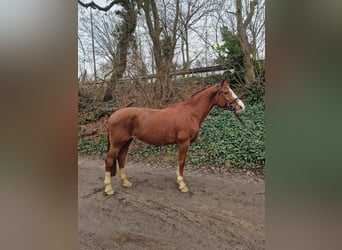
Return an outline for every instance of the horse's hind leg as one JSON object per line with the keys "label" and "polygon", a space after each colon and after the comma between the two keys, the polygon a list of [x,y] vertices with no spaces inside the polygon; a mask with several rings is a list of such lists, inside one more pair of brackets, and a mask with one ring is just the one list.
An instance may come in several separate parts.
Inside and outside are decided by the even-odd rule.
{"label": "horse's hind leg", "polygon": [[189,190],[184,180],[183,175],[183,171],[185,163],[186,155],[190,143],[189,141],[185,141],[181,143],[178,143],[179,151],[179,157],[178,162],[179,160],[179,165],[177,171],[177,182],[179,185],[179,190],[182,192],[188,192]]}
{"label": "horse's hind leg", "polygon": [[132,141],[132,139],[128,140],[121,149],[118,155],[119,169],[121,182],[123,187],[127,187],[128,188],[132,186],[132,183],[129,181],[128,180],[126,176],[125,169],[124,167],[128,151],[130,144]]}
{"label": "horse's hind leg", "polygon": [[114,191],[111,185],[111,170],[113,167],[113,165],[115,169],[116,160],[119,150],[119,148],[114,147],[111,145],[110,144],[109,150],[107,154],[107,157],[105,161],[105,178],[104,182],[105,186],[105,193],[108,195],[113,195],[114,193]]}

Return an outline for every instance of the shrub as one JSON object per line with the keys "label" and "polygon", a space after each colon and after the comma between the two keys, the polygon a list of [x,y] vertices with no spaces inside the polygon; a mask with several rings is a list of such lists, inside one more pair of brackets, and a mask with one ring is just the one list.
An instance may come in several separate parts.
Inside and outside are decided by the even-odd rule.
{"label": "shrub", "polygon": [[200,132],[200,138],[195,147],[191,147],[189,151],[189,158],[198,158],[198,160],[191,159],[190,161],[195,162],[199,160],[207,163],[211,163],[221,165],[228,162],[233,165],[238,166],[242,166],[246,165],[253,166],[264,166],[265,162],[265,142],[264,103],[260,102],[253,105],[247,105],[246,109],[246,113],[241,116],[249,128],[253,130],[254,134],[247,129],[243,127],[231,112],[214,107],[209,114],[207,118],[202,124]]}

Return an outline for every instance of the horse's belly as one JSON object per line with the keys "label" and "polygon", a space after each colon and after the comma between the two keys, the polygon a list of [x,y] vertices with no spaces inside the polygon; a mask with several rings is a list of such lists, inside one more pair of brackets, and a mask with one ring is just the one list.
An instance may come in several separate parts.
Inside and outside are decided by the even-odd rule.
{"label": "horse's belly", "polygon": [[138,139],[148,144],[160,146],[164,145],[173,144],[176,142],[175,137],[172,133],[168,132],[159,133],[156,129],[155,131],[144,131],[140,133],[136,133],[134,136]]}
{"label": "horse's belly", "polygon": [[138,139],[148,144],[152,145],[161,146],[170,144],[174,144],[175,142],[176,141],[171,139],[165,138],[161,138],[145,137],[135,137]]}

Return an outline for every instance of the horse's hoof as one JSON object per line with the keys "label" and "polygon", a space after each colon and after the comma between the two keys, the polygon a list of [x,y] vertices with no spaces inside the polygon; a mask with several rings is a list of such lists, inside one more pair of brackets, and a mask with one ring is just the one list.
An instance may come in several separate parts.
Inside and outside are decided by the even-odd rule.
{"label": "horse's hoof", "polygon": [[110,190],[105,190],[106,195],[110,196],[114,194],[114,190],[112,189]]}
{"label": "horse's hoof", "polygon": [[189,190],[186,186],[184,187],[180,188],[182,187],[179,188],[181,192],[185,193],[189,191]]}
{"label": "horse's hoof", "polygon": [[179,187],[180,191],[185,193],[189,191],[189,190],[186,185],[185,182],[184,183],[183,181],[179,183]]}
{"label": "horse's hoof", "polygon": [[122,182],[122,186],[126,188],[128,188],[132,186],[132,183],[126,179],[126,180]]}

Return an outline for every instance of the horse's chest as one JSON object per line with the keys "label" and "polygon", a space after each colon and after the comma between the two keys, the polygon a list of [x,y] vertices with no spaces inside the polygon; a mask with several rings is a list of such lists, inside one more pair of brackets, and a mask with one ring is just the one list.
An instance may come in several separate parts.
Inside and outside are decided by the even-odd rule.
{"label": "horse's chest", "polygon": [[190,141],[193,142],[197,140],[199,132],[199,130],[194,130],[190,132]]}
{"label": "horse's chest", "polygon": [[194,133],[190,138],[190,141],[193,142],[197,140],[198,136],[198,132]]}

